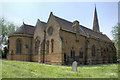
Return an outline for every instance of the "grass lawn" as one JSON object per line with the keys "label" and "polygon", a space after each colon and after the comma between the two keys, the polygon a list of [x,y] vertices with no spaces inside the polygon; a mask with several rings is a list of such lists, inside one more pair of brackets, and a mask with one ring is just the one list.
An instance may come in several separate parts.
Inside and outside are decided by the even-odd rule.
{"label": "grass lawn", "polygon": [[77,68],[79,70],[76,72],[71,71],[72,67],[70,66],[59,66],[49,65],[32,62],[29,62],[15,61],[2,60],[2,78],[118,78],[118,64],[107,64],[91,65],[82,65]]}

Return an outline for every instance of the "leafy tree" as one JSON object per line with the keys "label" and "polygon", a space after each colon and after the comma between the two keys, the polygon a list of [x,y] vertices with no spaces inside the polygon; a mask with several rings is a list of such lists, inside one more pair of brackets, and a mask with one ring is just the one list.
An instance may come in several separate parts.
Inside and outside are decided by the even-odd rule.
{"label": "leafy tree", "polygon": [[8,47],[4,47],[2,55],[2,58],[6,58],[6,56],[8,52]]}
{"label": "leafy tree", "polygon": [[[15,26],[15,25],[11,23],[6,21],[6,20],[2,18],[1,20],[0,18],[0,53],[4,53],[2,54],[5,58],[6,53],[7,53],[8,39],[8,35],[13,32],[19,27],[17,26]],[[4,51],[2,51],[3,48]]]}
{"label": "leafy tree", "polygon": [[118,57],[120,60],[120,25],[119,23],[118,34]]}
{"label": "leafy tree", "polygon": [[119,23],[115,26],[114,26],[112,30],[113,40],[115,42],[115,46],[117,51],[118,56],[117,54],[118,58],[120,58],[120,52],[118,52],[119,50],[117,49],[120,49],[120,23]]}
{"label": "leafy tree", "polygon": [[5,43],[7,39],[6,40],[7,36],[6,38],[7,32],[7,28],[5,24],[5,20],[3,19],[1,19],[0,22],[0,45],[1,47],[4,43],[5,45]]}

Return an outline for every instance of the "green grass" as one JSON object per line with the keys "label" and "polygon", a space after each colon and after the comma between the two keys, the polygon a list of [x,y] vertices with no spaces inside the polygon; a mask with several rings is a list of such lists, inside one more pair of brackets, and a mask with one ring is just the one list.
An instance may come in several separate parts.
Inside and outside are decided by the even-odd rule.
{"label": "green grass", "polygon": [[71,71],[72,67],[70,66],[59,66],[49,65],[32,62],[29,62],[15,61],[2,60],[2,78],[118,78],[118,64],[107,64],[91,65],[82,65],[77,68],[79,70],[76,72]]}

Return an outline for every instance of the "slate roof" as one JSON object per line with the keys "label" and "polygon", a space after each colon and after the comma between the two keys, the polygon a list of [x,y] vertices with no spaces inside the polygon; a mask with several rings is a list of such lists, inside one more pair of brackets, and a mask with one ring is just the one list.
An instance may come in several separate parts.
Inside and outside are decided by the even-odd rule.
{"label": "slate roof", "polygon": [[26,34],[33,35],[34,33],[35,27],[31,25],[28,25],[23,23],[23,25],[12,34]]}
{"label": "slate roof", "polygon": [[[106,35],[92,30],[81,25],[79,25],[80,33],[81,35],[88,36],[89,35],[95,38],[98,38],[105,41],[111,42],[111,41]],[[58,17],[53,15],[55,19],[59,24],[62,30],[66,30],[67,31],[76,33],[76,31],[74,29],[72,25],[73,25],[73,23],[64,19]],[[20,27],[20,28],[13,33],[14,34],[26,34],[33,35],[35,30],[35,26],[24,24]],[[43,26],[43,30],[47,29],[46,28],[47,23],[41,21],[41,22]]]}
{"label": "slate roof", "polygon": [[[80,33],[81,34],[85,36],[88,36],[89,35],[95,38],[100,38],[98,39],[104,40],[110,42],[112,41],[106,36],[106,35],[92,30],[85,27],[81,25],[79,25]],[[56,16],[54,16],[57,22],[60,24],[61,28],[61,29],[72,32],[76,32],[72,26],[74,24],[72,22],[65,20]]]}
{"label": "slate roof", "polygon": [[83,26],[80,27],[88,34],[93,37],[98,38],[102,40],[108,41],[111,42],[111,40],[104,34],[94,31]]}
{"label": "slate roof", "polygon": [[47,26],[47,23],[46,23],[42,21],[41,20],[43,30],[45,30]]}

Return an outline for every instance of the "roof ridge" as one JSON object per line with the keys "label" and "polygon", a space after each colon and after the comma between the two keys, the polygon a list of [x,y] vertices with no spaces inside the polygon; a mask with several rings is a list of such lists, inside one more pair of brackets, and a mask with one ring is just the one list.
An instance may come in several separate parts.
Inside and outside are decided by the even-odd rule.
{"label": "roof ridge", "polygon": [[104,35],[106,35],[99,32],[97,32],[93,30],[82,25],[79,26],[83,26],[81,27],[85,28],[94,32],[97,33]]}
{"label": "roof ridge", "polygon": [[42,21],[40,22],[43,23],[48,24],[46,22]]}
{"label": "roof ridge", "polygon": [[67,20],[54,15],[53,16],[55,17],[65,21],[73,24],[72,22]]}
{"label": "roof ridge", "polygon": [[[82,25],[78,25],[83,27],[96,33],[98,33],[103,35],[105,35],[99,32],[97,32],[93,30]],[[53,16],[55,17],[65,21],[70,23],[73,24],[72,22],[67,20],[54,15]]]}
{"label": "roof ridge", "polygon": [[[93,30],[82,25],[79,25],[79,27],[81,27],[85,33],[82,35],[88,36],[84,34],[87,33],[85,34],[89,34],[94,37],[97,37],[101,39],[106,41],[110,41],[109,37],[108,37],[104,34],[103,34],[100,32],[93,31]],[[54,15],[53,15],[58,23],[60,24],[62,29],[65,30],[72,32],[76,32],[75,31],[72,27],[73,23],[70,21],[64,19],[56,16]],[[81,34],[82,34],[82,33],[81,32]]]}
{"label": "roof ridge", "polygon": [[24,23],[23,25],[25,25],[31,27],[35,27],[35,26]]}

